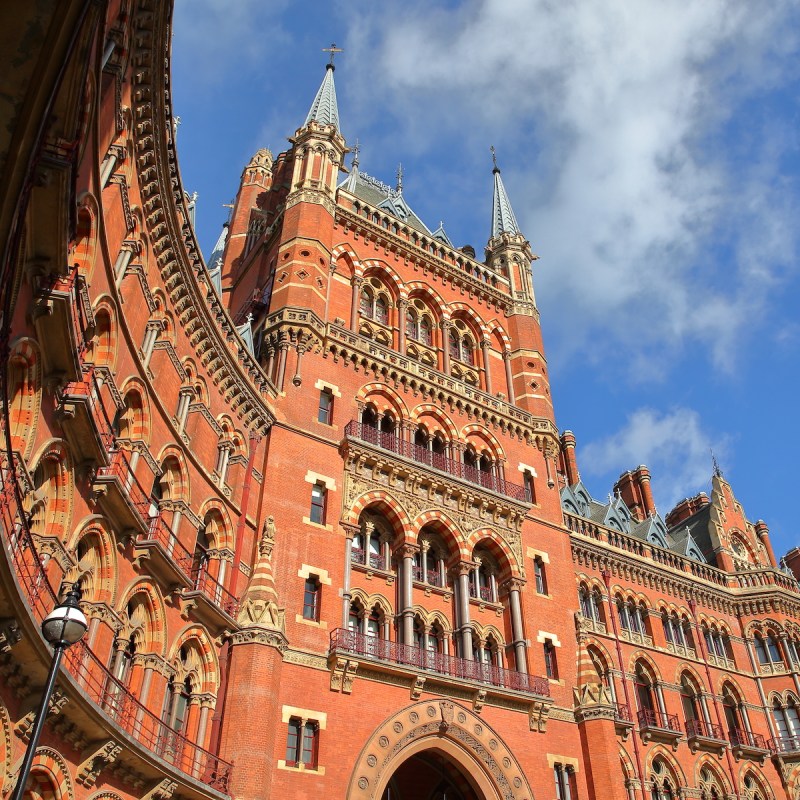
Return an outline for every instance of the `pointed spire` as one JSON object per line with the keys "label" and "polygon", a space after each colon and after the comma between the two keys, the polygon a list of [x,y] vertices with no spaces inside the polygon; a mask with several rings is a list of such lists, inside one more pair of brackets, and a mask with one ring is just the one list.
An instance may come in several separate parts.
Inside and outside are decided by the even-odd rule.
{"label": "pointed spire", "polygon": [[274,581],[271,564],[272,553],[275,543],[276,530],[273,517],[269,516],[264,524],[258,550],[258,554],[252,575],[243,596],[241,607],[237,616],[237,621],[241,627],[257,626],[271,629],[283,633],[285,629],[285,612],[278,604],[278,597]]}
{"label": "pointed spire", "polygon": [[304,128],[313,120],[322,125],[333,125],[338,131],[339,125],[338,109],[333,75],[335,68],[333,61],[335,53],[342,51],[335,44],[323,51],[331,53],[331,60],[326,66],[325,76],[313,102],[305,121]]}
{"label": "pointed spire", "polygon": [[519,236],[520,230],[501,178],[500,170],[497,164],[495,148],[492,145],[491,150],[493,161],[494,186],[491,239],[505,232]]}

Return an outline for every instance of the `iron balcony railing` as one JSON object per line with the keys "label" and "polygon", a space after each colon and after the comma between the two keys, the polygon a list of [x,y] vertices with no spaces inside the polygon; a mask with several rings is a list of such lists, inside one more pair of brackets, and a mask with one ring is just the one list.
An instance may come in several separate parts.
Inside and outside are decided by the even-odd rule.
{"label": "iron balcony railing", "polygon": [[426,571],[420,566],[413,566],[413,579],[418,582],[427,584],[427,585],[441,588],[444,585],[438,569],[430,569]]}
{"label": "iron balcony railing", "polygon": [[465,464],[442,453],[437,453],[393,434],[381,431],[367,424],[352,420],[346,425],[345,435],[365,442],[422,464],[425,464],[440,471],[524,503],[532,502],[529,491],[525,487],[499,477],[491,472],[485,472],[471,465]]}
{"label": "iron balcony railing", "polygon": [[374,553],[367,553],[367,551],[361,548],[353,548],[351,554],[351,562],[357,564],[367,566],[373,569],[386,570],[386,566],[385,559],[382,555]]}
{"label": "iron balcony railing", "polygon": [[207,564],[197,568],[193,568],[191,574],[194,590],[201,592],[204,596],[230,616],[235,617],[239,607],[238,599],[216,579],[209,574]]}
{"label": "iron balcony railing", "polygon": [[639,711],[637,716],[638,722],[640,728],[656,728],[661,730],[670,731],[677,733],[682,733],[677,715],[651,709],[644,709]]}
{"label": "iron balcony railing", "polygon": [[[173,764],[182,771],[225,793],[229,791],[231,764],[219,758],[168,725],[139,701],[124,684],[114,677],[101,659],[82,641],[67,650],[63,662],[64,668],[93,703],[110,719],[147,749]],[[36,550],[34,539],[25,522],[16,484],[19,480],[13,454],[2,465],[2,483],[0,487],[0,532],[6,544],[6,551],[17,575],[20,588],[34,618],[40,623],[55,606],[58,599]]]}
{"label": "iron balcony railing", "polygon": [[491,685],[497,687],[542,696],[550,696],[550,687],[547,679],[483,663],[378,638],[341,628],[331,632],[330,654],[350,654],[399,665],[403,665],[452,677]]}
{"label": "iron balcony railing", "polygon": [[632,724],[633,722],[631,711],[628,705],[623,703],[614,703],[614,712],[615,720],[618,721]]}
{"label": "iron balcony railing", "polygon": [[734,729],[729,731],[729,739],[733,747],[741,747],[767,751],[768,747],[765,737],[761,734],[741,729]]}
{"label": "iron balcony railing", "polygon": [[698,719],[694,719],[686,721],[686,733],[688,738],[701,738],[714,739],[724,741],[725,738],[723,728],[718,724]]}
{"label": "iron balcony railing", "polygon": [[789,754],[790,753],[795,755],[800,753],[800,736],[782,736],[778,737],[774,737],[769,740],[769,748],[773,755]]}

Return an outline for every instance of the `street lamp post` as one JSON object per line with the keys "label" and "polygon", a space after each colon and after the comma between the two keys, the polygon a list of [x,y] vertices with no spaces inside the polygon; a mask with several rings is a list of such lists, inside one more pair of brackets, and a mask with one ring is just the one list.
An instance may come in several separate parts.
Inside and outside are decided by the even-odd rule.
{"label": "street lamp post", "polygon": [[42,633],[46,641],[53,646],[53,657],[46,683],[31,733],[30,739],[11,800],[22,800],[25,788],[49,707],[49,702],[55,686],[60,664],[64,651],[82,638],[88,627],[87,619],[80,609],[79,604],[81,593],[80,586],[76,582],[68,592],[63,602],[51,611],[41,624]]}

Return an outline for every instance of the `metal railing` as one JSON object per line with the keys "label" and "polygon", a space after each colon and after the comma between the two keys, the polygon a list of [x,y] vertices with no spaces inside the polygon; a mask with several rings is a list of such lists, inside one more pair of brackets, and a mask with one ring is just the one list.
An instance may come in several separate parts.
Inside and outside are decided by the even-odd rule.
{"label": "metal railing", "polygon": [[158,516],[151,518],[147,533],[137,534],[136,541],[140,543],[153,542],[158,544],[164,552],[188,578],[192,579],[193,555],[181,542],[160,514]]}
{"label": "metal railing", "polygon": [[234,617],[238,610],[239,604],[237,598],[216,579],[209,574],[206,564],[198,569],[192,570],[193,587],[230,616]]}
{"label": "metal railing", "polygon": [[351,552],[351,562],[357,564],[367,566],[373,569],[386,570],[386,563],[385,559],[382,555],[374,553],[369,553],[365,550],[360,548],[353,548]]}
{"label": "metal railing", "polygon": [[686,720],[686,733],[689,738],[699,737],[724,741],[724,732],[722,726],[718,724],[699,719]]}
{"label": "metal railing", "polygon": [[[82,641],[65,652],[64,667],[76,683],[107,717],[146,748],[189,775],[224,793],[228,792],[232,765],[208,751],[168,725],[135,698],[127,687],[115,678],[99,657]],[[56,606],[58,599],[38,556],[33,538],[26,524],[18,498],[18,480],[13,455],[6,453],[2,457],[2,482],[0,486],[0,528],[9,560],[18,577],[19,585],[34,618],[39,622]]]}
{"label": "metal railing", "polygon": [[786,753],[791,753],[795,754],[800,752],[800,736],[781,736],[779,737],[774,737],[769,740],[769,748],[773,755],[778,755]]}
{"label": "metal railing", "polygon": [[766,738],[761,734],[755,733],[742,729],[734,729],[729,731],[729,740],[734,747],[743,747],[767,751]]}
{"label": "metal railing", "polygon": [[145,525],[149,525],[149,509],[152,503],[151,498],[141,485],[132,470],[126,452],[118,449],[112,456],[111,465],[98,468],[97,477],[114,477],[119,481],[129,501]]}
{"label": "metal railing", "polygon": [[614,716],[616,721],[628,723],[633,723],[633,719],[629,705],[622,703],[614,703]]}
{"label": "metal railing", "polygon": [[638,712],[637,719],[640,728],[656,728],[662,730],[682,733],[677,715],[671,714],[653,709],[643,709]]}
{"label": "metal railing", "polygon": [[470,598],[477,599],[487,602],[493,602],[492,592],[491,587],[483,586],[476,587],[470,582]]}
{"label": "metal railing", "polygon": [[541,696],[550,696],[550,687],[547,679],[483,663],[378,638],[340,628],[331,632],[330,652],[351,654],[399,665],[404,665],[448,676]]}
{"label": "metal railing", "polygon": [[503,494],[517,501],[528,503],[532,502],[528,491],[525,487],[499,477],[491,472],[486,472],[457,460],[445,454],[435,452],[400,437],[392,433],[384,432],[367,424],[352,420],[345,426],[345,435],[368,443],[401,456],[426,465],[494,492]]}
{"label": "metal railing", "polygon": [[438,569],[429,570],[425,570],[420,566],[413,566],[413,580],[421,583],[440,588],[444,585],[442,578]]}

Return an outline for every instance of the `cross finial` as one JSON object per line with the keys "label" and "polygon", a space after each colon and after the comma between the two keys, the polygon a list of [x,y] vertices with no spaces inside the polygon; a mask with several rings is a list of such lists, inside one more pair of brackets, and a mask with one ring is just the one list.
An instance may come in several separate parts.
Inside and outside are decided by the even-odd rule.
{"label": "cross finial", "polygon": [[493,173],[499,173],[500,171],[497,164],[496,153],[494,146],[492,145],[490,149],[492,155],[493,165]]}
{"label": "cross finial", "polygon": [[330,60],[327,66],[334,69],[334,60],[335,54],[343,52],[342,48],[337,48],[336,44],[333,42],[329,48],[323,48],[322,51],[330,53]]}
{"label": "cross finial", "polygon": [[716,457],[712,451],[711,451],[713,470],[713,474],[717,477],[723,477],[723,474]]}
{"label": "cross finial", "polygon": [[396,189],[397,192],[402,192],[402,186],[403,172],[402,163],[399,163],[396,175],[397,180]]}
{"label": "cross finial", "polygon": [[352,149],[353,156],[352,163],[353,168],[358,168],[359,164],[360,144],[358,139],[357,139]]}

